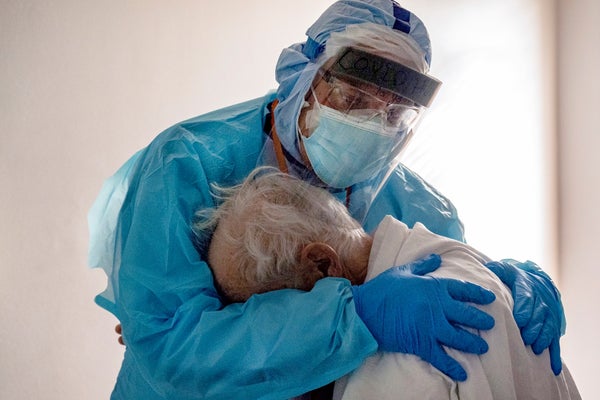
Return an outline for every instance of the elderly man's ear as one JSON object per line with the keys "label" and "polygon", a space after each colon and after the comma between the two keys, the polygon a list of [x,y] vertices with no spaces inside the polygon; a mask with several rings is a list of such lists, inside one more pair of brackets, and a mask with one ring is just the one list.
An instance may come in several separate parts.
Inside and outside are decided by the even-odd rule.
{"label": "elderly man's ear", "polygon": [[301,252],[301,266],[307,271],[320,272],[325,277],[345,277],[343,268],[338,254],[332,247],[325,243],[321,242],[312,242],[304,247]]}

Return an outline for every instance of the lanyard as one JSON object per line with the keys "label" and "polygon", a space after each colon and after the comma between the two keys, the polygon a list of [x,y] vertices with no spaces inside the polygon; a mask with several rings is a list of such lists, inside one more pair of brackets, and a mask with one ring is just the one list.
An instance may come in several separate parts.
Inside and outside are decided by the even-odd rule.
{"label": "lanyard", "polygon": [[[279,138],[276,130],[275,121],[275,109],[278,103],[276,98],[271,105],[270,121],[271,125],[271,136],[273,143],[275,153],[280,171],[287,174],[289,171],[281,142]],[[345,205],[348,209],[350,205],[350,199],[352,191],[352,187],[346,187],[346,194]]]}
{"label": "lanyard", "polygon": [[288,167],[285,158],[280,140],[276,131],[275,122],[274,112],[278,102],[276,98],[272,104],[270,116],[271,121],[271,137],[273,141],[274,150],[277,158],[278,166],[281,172],[285,173],[289,173]]}

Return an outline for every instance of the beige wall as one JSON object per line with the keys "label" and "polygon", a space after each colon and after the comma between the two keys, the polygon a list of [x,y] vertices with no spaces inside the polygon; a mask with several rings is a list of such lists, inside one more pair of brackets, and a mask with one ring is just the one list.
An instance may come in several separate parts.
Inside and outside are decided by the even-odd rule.
{"label": "beige wall", "polygon": [[559,246],[560,250],[560,279],[562,292],[568,318],[567,335],[562,344],[576,381],[581,385],[583,398],[598,398],[598,361],[600,357],[597,338],[600,327],[600,266],[596,252],[600,238],[600,159],[598,152],[600,145],[600,52],[600,2],[593,0],[560,0],[558,10],[559,83],[558,88],[559,122],[560,204]]}
{"label": "beige wall", "polygon": [[[212,2],[182,1],[174,3],[159,0],[98,2],[67,0],[51,1],[0,1],[0,241],[0,315],[4,322],[0,327],[0,399],[108,399],[123,352],[112,332],[116,320],[91,302],[106,284],[102,272],[86,269],[87,235],[86,214],[102,183],[130,154],[148,143],[159,131],[178,121],[218,107],[259,96],[275,86],[272,69],[282,47],[302,39],[305,29],[331,1],[327,0],[302,0],[302,13],[298,2],[281,0]],[[564,2],[561,44],[561,92],[560,112],[561,184],[561,257],[558,264],[560,283],[569,316],[569,329],[563,352],[586,398],[594,397],[593,360],[600,358],[599,350],[587,347],[598,327],[598,311],[592,308],[598,293],[598,273],[593,267],[593,240],[598,238],[598,187],[598,158],[591,153],[597,148],[598,114],[592,106],[600,104],[596,71],[600,70],[597,50],[599,17],[598,6],[593,0]],[[405,3],[417,10],[429,25],[441,23],[443,13],[430,11],[449,4],[443,0],[415,1]],[[521,1],[548,14],[539,22],[542,32],[552,26],[552,1]],[[553,264],[553,232],[543,239]],[[458,1],[466,13],[478,1]],[[553,77],[552,65],[543,74],[542,83]],[[434,42],[445,32],[432,28]],[[542,203],[541,208],[553,207],[553,200]],[[438,46],[438,54],[451,51]],[[474,143],[463,143],[461,147],[472,148]],[[459,46],[447,37],[448,46]],[[543,190],[552,192],[552,181]],[[541,164],[553,166],[553,159]],[[579,24],[577,17],[590,22]]]}

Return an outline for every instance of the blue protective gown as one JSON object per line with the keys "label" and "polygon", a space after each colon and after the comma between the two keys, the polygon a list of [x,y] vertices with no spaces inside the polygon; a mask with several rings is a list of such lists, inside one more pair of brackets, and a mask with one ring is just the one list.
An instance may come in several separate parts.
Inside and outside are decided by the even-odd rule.
{"label": "blue protective gown", "polygon": [[[271,95],[203,115],[178,124],[164,131],[146,148],[137,153],[105,186],[90,214],[91,242],[90,263],[105,269],[109,278],[108,289],[97,297],[98,304],[110,311],[121,321],[127,349],[112,399],[286,399],[319,387],[353,370],[368,356],[377,351],[377,344],[356,313],[348,280],[329,278],[319,281],[312,291],[282,290],[253,296],[244,304],[223,305],[215,289],[211,272],[193,242],[191,226],[195,209],[215,206],[209,184],[232,185],[241,182],[261,161],[260,154],[267,137],[263,130],[268,103],[275,97]],[[372,231],[387,213],[411,226],[418,220],[436,233],[463,240],[462,226],[451,203],[409,169],[399,165],[375,199],[363,226]]]}

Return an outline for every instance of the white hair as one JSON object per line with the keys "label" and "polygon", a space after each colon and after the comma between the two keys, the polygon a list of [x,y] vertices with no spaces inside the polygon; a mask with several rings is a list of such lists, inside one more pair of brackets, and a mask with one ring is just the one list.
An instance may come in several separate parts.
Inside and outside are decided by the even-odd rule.
{"label": "white hair", "polygon": [[309,290],[321,276],[307,276],[307,272],[301,270],[299,262],[302,248],[312,242],[323,242],[335,249],[342,259],[353,254],[353,249],[368,236],[357,221],[352,218],[344,206],[326,191],[270,167],[264,167],[254,170],[242,184],[229,188],[216,187],[217,196],[223,203],[216,209],[201,210],[196,215],[202,219],[193,226],[197,234],[216,228],[214,240],[224,240],[231,251],[226,258],[227,268],[225,273],[213,270],[217,285],[224,295],[231,301],[244,301],[253,294],[281,288],[293,288]]}

